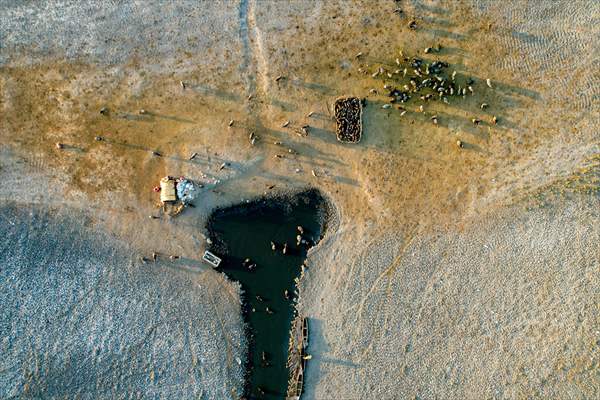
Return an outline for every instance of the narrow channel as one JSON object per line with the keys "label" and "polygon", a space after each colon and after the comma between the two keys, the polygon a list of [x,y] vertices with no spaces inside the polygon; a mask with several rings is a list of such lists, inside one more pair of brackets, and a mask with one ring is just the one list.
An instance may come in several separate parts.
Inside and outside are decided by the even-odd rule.
{"label": "narrow channel", "polygon": [[[209,217],[207,228],[212,242],[211,251],[223,258],[220,268],[230,279],[240,282],[243,290],[243,311],[248,330],[249,351],[247,364],[246,397],[252,399],[285,399],[288,382],[287,359],[290,327],[295,311],[296,288],[295,280],[300,274],[301,266],[305,260],[308,249],[320,240],[325,214],[325,202],[317,191],[310,190],[291,197],[258,200],[248,203],[217,210]],[[298,234],[304,242],[298,245]],[[286,254],[282,252],[287,242]]]}

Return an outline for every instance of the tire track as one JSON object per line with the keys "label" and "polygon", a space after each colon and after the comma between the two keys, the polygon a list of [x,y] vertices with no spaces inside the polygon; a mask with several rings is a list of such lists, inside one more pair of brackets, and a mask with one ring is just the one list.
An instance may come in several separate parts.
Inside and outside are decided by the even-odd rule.
{"label": "tire track", "polygon": [[254,93],[256,84],[254,78],[254,76],[251,70],[252,62],[252,49],[250,43],[248,20],[248,0],[241,0],[239,7],[239,21],[240,31],[239,33],[242,44],[242,60],[240,67],[241,72],[246,75],[246,94],[249,95]]}
{"label": "tire track", "polygon": [[369,289],[365,295],[361,299],[357,304],[354,304],[350,309],[346,310],[349,311],[357,306],[356,315],[360,315],[363,309],[366,302],[374,291],[376,290],[378,286],[380,281],[385,278],[390,279],[392,275],[399,266],[403,259],[406,252],[412,243],[415,237],[415,230],[412,230],[407,236],[401,248],[399,253],[388,267],[378,275],[371,285]]}
{"label": "tire track", "polygon": [[[256,0],[240,0],[239,13],[240,36],[242,43],[242,59],[241,68],[242,72],[246,74],[246,96],[255,95],[264,99],[268,96],[270,87],[268,77],[269,73],[269,69],[265,54],[263,43],[262,33],[258,27],[256,19]],[[257,88],[257,78],[259,86]]]}
{"label": "tire track", "polygon": [[256,19],[256,0],[249,0],[247,19],[247,25],[249,29],[250,39],[250,43],[255,60],[256,72],[262,93],[265,100],[268,96],[270,87],[268,77],[269,73],[269,69],[265,54],[263,43],[262,33],[257,24]]}

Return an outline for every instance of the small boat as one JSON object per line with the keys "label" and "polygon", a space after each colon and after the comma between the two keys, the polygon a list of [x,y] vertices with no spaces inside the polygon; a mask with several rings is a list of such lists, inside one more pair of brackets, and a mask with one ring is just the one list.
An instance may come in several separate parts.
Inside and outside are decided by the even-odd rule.
{"label": "small boat", "polygon": [[302,320],[301,328],[302,330],[302,346],[304,352],[308,347],[308,318],[304,317]]}
{"label": "small boat", "polygon": [[308,340],[308,318],[297,316],[292,322],[287,366],[289,370],[289,375],[287,395],[286,400],[299,400],[303,392],[304,374],[306,367],[306,361],[312,357],[307,354]]}
{"label": "small boat", "polygon": [[204,261],[211,265],[215,268],[219,266],[222,260],[218,257],[212,253],[210,251],[206,250],[202,258]]}
{"label": "small boat", "polygon": [[303,391],[304,373],[304,365],[300,365],[291,373],[286,400],[299,400],[301,395]]}

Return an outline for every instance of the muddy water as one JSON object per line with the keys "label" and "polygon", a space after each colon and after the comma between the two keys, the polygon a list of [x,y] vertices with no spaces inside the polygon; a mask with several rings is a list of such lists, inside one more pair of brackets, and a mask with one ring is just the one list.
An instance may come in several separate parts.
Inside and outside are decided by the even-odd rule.
{"label": "muddy water", "polygon": [[[213,244],[210,249],[224,258],[219,268],[233,280],[240,282],[244,292],[243,305],[245,319],[248,325],[249,357],[247,364],[247,379],[246,394],[249,398],[264,399],[280,399],[285,396],[288,379],[287,359],[290,325],[294,314],[295,278],[299,276],[308,248],[320,239],[324,214],[324,201],[315,191],[308,191],[288,199],[262,200],[215,211],[208,221],[208,228]],[[297,245],[298,226],[303,227],[306,244]],[[287,252],[283,255],[283,245],[288,243]],[[272,250],[271,242],[275,243],[276,251]]]}

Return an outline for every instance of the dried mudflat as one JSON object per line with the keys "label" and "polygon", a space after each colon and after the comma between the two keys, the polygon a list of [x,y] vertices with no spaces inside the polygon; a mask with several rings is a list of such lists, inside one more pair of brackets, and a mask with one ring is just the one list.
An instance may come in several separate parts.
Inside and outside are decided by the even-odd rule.
{"label": "dried mudflat", "polygon": [[[564,397],[591,398],[598,394],[598,228],[598,171],[599,167],[597,45],[596,3],[552,2],[531,4],[496,2],[296,2],[280,3],[247,1],[140,6],[131,1],[113,7],[95,2],[15,3],[0,5],[0,169],[5,237],[1,289],[4,310],[1,370],[12,372],[0,381],[0,396],[140,396],[220,398],[242,392],[243,378],[238,360],[245,357],[238,289],[198,261],[206,244],[202,229],[210,210],[268,193],[316,187],[335,204],[338,216],[322,242],[308,253],[309,268],[301,288],[301,310],[311,318],[311,360],[306,377],[306,398]],[[474,95],[449,104],[429,103],[418,113],[419,102],[407,103],[407,113],[381,107],[389,99],[368,90],[382,90],[385,81],[357,71],[393,65],[400,51],[414,57],[438,43],[443,47],[437,57],[476,82]],[[176,219],[151,220],[157,199],[150,189],[165,174],[184,175],[206,184],[200,202]],[[338,96],[366,96],[363,136],[359,145],[343,145],[336,141],[330,106]],[[178,261],[145,266],[138,259],[154,252],[183,257]],[[124,310],[125,304],[150,302],[138,312]],[[81,317],[79,303],[98,318]],[[159,335],[144,336],[154,325],[163,327]],[[45,215],[42,231],[33,215]],[[259,138],[253,147],[247,137],[252,131]],[[308,123],[309,136],[297,134]],[[417,30],[406,27],[414,17]],[[481,83],[490,78],[494,89]]]}

